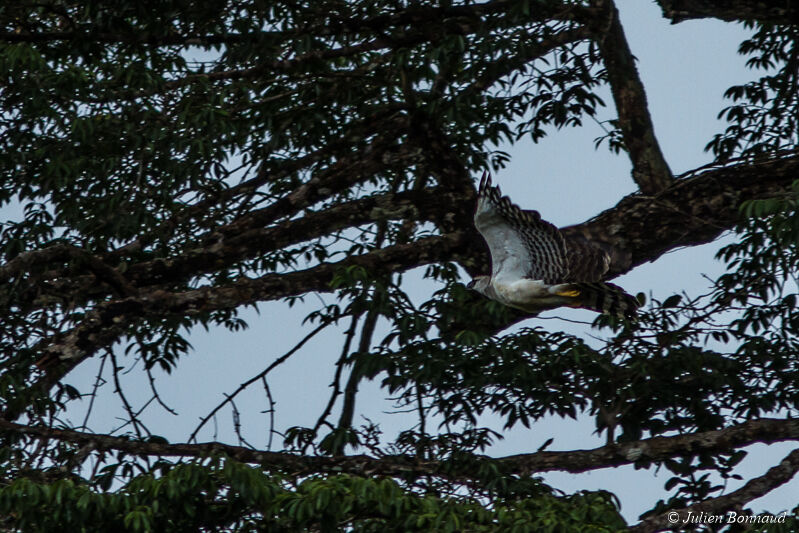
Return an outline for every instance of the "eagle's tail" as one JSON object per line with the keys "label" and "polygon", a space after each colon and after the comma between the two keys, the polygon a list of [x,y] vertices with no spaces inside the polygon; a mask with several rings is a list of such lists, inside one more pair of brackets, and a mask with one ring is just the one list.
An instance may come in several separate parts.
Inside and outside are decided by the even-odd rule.
{"label": "eagle's tail", "polygon": [[571,284],[579,293],[576,298],[578,307],[586,308],[600,313],[630,318],[635,316],[637,310],[640,306],[639,301],[620,287],[611,283],[603,282],[581,282]]}

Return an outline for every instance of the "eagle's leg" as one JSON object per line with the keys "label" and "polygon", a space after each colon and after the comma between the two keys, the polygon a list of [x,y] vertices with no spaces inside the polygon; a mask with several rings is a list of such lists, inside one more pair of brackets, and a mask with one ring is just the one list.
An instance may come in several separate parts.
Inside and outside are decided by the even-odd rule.
{"label": "eagle's leg", "polygon": [[[571,295],[580,293],[568,293],[569,289],[574,289],[571,284],[565,284],[552,286],[541,280],[522,279],[509,283],[502,283],[502,281],[495,281],[493,285],[497,296],[497,300],[507,305],[530,312],[538,312],[542,310],[549,309],[563,305],[575,306],[576,297]],[[567,295],[560,294],[556,291],[558,287]]]}

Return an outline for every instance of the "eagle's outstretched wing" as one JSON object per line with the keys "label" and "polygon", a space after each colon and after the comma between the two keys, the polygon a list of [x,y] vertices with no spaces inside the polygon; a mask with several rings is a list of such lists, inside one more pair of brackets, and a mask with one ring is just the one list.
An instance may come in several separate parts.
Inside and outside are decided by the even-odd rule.
{"label": "eagle's outstretched wing", "polygon": [[492,264],[492,276],[476,276],[469,286],[488,297],[510,306],[530,312],[536,312],[561,306],[582,307],[606,314],[633,317],[640,303],[620,287],[602,281],[610,266],[610,255],[600,245],[578,236],[568,239],[553,225],[543,220],[537,211],[521,209],[502,194],[498,186],[492,186],[490,177],[485,172],[481,179],[476,212],[474,217],[475,225],[489,246]]}
{"label": "eagle's outstretched wing", "polygon": [[490,177],[487,172],[482,175],[479,191],[477,207],[474,218],[475,225],[489,246],[492,263],[492,279],[526,279],[542,280],[546,283],[560,283],[567,277],[568,271],[566,243],[563,236],[555,226],[543,220],[538,212],[533,210],[523,210],[511,202],[509,198],[501,195],[500,187],[492,186]]}

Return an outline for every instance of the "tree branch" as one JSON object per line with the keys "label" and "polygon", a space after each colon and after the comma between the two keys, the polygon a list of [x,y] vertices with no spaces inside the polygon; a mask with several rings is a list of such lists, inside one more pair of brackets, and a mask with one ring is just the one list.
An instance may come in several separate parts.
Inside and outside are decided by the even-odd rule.
{"label": "tree branch", "polygon": [[787,440],[799,440],[799,420],[789,419],[769,419],[765,418],[742,423],[724,429],[666,437],[656,437],[628,443],[613,444],[590,450],[580,450],[572,452],[548,451],[504,457],[497,460],[510,468],[512,473],[521,474],[558,470],[574,473],[580,473],[601,468],[613,467],[634,463],[659,461],[677,456],[686,456],[702,453],[726,451],[750,445],[756,442],[771,443]]}
{"label": "tree branch", "polygon": [[633,166],[632,177],[644,194],[654,194],[668,187],[673,181],[673,175],[663,155],[654,132],[654,127],[649,113],[645,90],[640,78],[619,18],[619,14],[613,0],[594,0],[594,5],[604,9],[606,20],[600,19],[594,23],[595,31],[599,32],[596,41],[604,61],[611,90],[617,110],[619,127]]}
{"label": "tree branch", "polygon": [[724,232],[734,228],[740,220],[739,208],[744,201],[777,196],[788,190],[799,174],[799,154],[794,152],[784,157],[761,161],[733,161],[730,165],[704,168],[675,181],[672,186],[653,197],[637,194],[625,197],[617,205],[582,224],[562,229],[568,235],[578,235],[611,246],[614,250],[608,278],[618,276],[646,262],[652,262],[671,250],[686,246],[694,246],[711,242]]}
{"label": "tree branch", "polygon": [[[352,364],[352,368],[343,392],[343,399],[342,408],[337,428],[343,430],[351,429],[355,410],[355,403],[359,384],[363,377],[363,359],[358,359]],[[371,308],[367,313],[361,329],[361,334],[358,347],[358,352],[362,354],[369,352],[379,313],[377,308]],[[332,450],[333,455],[339,455],[344,452],[345,446],[343,444],[340,448]]]}
{"label": "tree branch", "polygon": [[726,21],[755,21],[772,24],[799,24],[799,4],[794,0],[760,0],[756,2],[749,0],[656,0],[662,9],[664,17],[669,19],[675,24],[686,20],[706,18],[715,18]]}
{"label": "tree branch", "polygon": [[[398,129],[408,129],[408,116],[401,113],[404,106],[392,104],[367,115],[364,120],[351,124],[342,134],[343,139],[332,142],[316,150],[280,163],[280,170],[270,174],[265,163],[261,165],[256,176],[246,181],[208,196],[189,207],[185,211],[164,221],[158,229],[149,235],[140,236],[133,241],[109,253],[109,258],[121,259],[134,252],[140,251],[153,242],[156,236],[164,230],[171,231],[180,223],[201,215],[207,210],[229,201],[237,196],[249,196],[269,182],[277,182],[294,172],[309,168],[325,159],[336,160],[321,172],[314,173],[310,179],[268,206],[257,211],[258,220],[249,223],[245,220],[233,222],[249,229],[257,224],[262,226],[277,219],[294,213],[356,184],[379,171],[384,160],[402,161],[415,155],[416,150],[404,144],[396,144]],[[373,137],[362,150],[352,154],[351,138],[367,138]],[[384,135],[386,131],[394,132],[392,136]]]}
{"label": "tree branch", "polygon": [[346,202],[287,221],[275,226],[264,227],[259,223],[272,216],[260,211],[256,211],[234,223],[218,228],[207,236],[198,238],[200,245],[185,254],[136,264],[129,267],[125,274],[138,286],[146,287],[179,281],[222,268],[298,243],[315,239],[349,227],[388,220],[399,220],[407,217],[422,221],[442,221],[449,206],[457,205],[458,197],[453,194],[443,193],[434,189],[418,191],[407,191],[369,196]]}
{"label": "tree branch", "polygon": [[[204,457],[213,453],[223,453],[241,462],[261,464],[265,469],[285,469],[299,475],[322,472],[344,472],[359,475],[443,475],[451,480],[476,479],[478,470],[471,462],[451,464],[439,461],[420,461],[418,457],[401,455],[376,458],[364,455],[330,457],[297,455],[283,452],[270,452],[213,442],[194,444],[169,444],[131,440],[127,438],[39,426],[29,426],[0,419],[0,430],[28,436],[38,439],[56,439],[81,445],[92,444],[97,451],[118,450],[136,455],[184,457]],[[538,472],[559,471],[577,473],[635,463],[659,461],[674,457],[726,451],[760,442],[768,444],[790,440],[799,440],[799,419],[757,419],[720,430],[668,437],[658,437],[622,444],[613,444],[590,450],[560,451],[546,451],[495,458],[476,456],[479,461],[493,462],[505,475],[527,475]],[[767,486],[760,477],[726,497],[730,503],[733,495],[745,489],[749,495]]]}
{"label": "tree branch", "polygon": [[[628,529],[632,533],[653,533],[666,530],[684,530],[684,525],[680,522],[687,517],[688,513],[712,515],[723,515],[730,511],[740,511],[745,504],[764,495],[791,480],[799,470],[799,448],[791,452],[777,465],[769,469],[764,475],[751,479],[741,488],[728,494],[703,501],[697,504],[651,517]],[[674,523],[674,512],[678,517],[678,522]]]}
{"label": "tree branch", "polygon": [[[454,233],[420,240],[412,243],[392,246],[332,263],[324,263],[308,269],[284,274],[270,274],[257,278],[243,278],[223,286],[208,286],[180,293],[174,293],[159,289],[140,292],[137,296],[108,301],[95,306],[77,327],[42,342],[39,349],[44,355],[36,364],[45,370],[44,376],[24,392],[28,395],[32,389],[45,392],[76,366],[102,348],[111,346],[134,324],[151,317],[188,316],[264,301],[274,300],[313,291],[328,292],[333,290],[330,284],[339,271],[354,266],[362,267],[373,275],[402,271],[433,262],[451,260],[463,246],[464,233]],[[14,419],[22,413],[19,406],[2,413],[5,419]]]}
{"label": "tree branch", "polygon": [[119,296],[130,296],[135,294],[136,290],[121,273],[106,263],[100,257],[68,243],[60,242],[41,249],[28,251],[21,253],[0,267],[0,282],[7,282],[22,275],[48,267],[52,269],[54,263],[62,263],[72,261],[80,262],[88,270],[92,273],[97,281],[107,283]]}
{"label": "tree branch", "polygon": [[[110,291],[95,282],[95,277],[84,275],[86,270],[55,266],[71,258],[79,258],[88,263],[90,271],[113,288],[117,295],[133,295],[137,288],[184,281],[190,278],[287,245],[323,236],[348,226],[395,218],[417,215],[423,220],[441,220],[435,213],[446,210],[446,205],[459,205],[455,198],[451,198],[451,203],[441,202],[442,197],[421,191],[366,197],[286,222],[278,226],[266,227],[277,219],[287,217],[373,176],[386,166],[386,160],[405,165],[418,154],[418,149],[408,144],[390,145],[381,137],[369,146],[361,156],[342,158],[325,171],[264,208],[250,212],[234,221],[195,238],[192,249],[182,254],[129,264],[124,276],[111,267],[151,242],[161,231],[154,231],[117,250],[101,256],[94,256],[70,244],[60,244],[21,254],[0,268],[0,282],[33,269],[47,266],[50,270],[44,278],[14,287],[15,304],[25,309],[39,297],[42,289],[80,305],[91,300],[108,296]],[[159,230],[171,232],[178,223],[196,215],[196,210],[191,207],[187,213],[165,222]],[[8,285],[0,288],[0,301],[12,287]],[[401,121],[396,120],[391,123],[397,127]]]}
{"label": "tree branch", "polygon": [[[411,26],[419,27],[432,21],[446,21],[454,19],[469,19],[477,21],[486,16],[505,13],[516,4],[515,0],[494,0],[479,4],[438,6],[412,5],[396,12],[377,15],[367,19],[351,18],[328,18],[321,24],[305,25],[292,30],[209,34],[159,35],[151,32],[109,33],[88,28],[84,31],[0,32],[0,41],[15,42],[44,42],[75,39],[113,44],[146,44],[158,46],[208,46],[222,44],[246,43],[266,39],[295,38],[302,35],[328,36],[361,34],[366,31],[383,33],[392,27]],[[580,6],[548,6],[544,4],[529,15],[532,20],[543,21],[550,19],[561,20],[587,19],[590,11]]]}
{"label": "tree branch", "polygon": [[333,390],[326,406],[311,431],[311,436],[304,443],[300,452],[304,455],[308,446],[313,444],[322,425],[325,424],[332,426],[327,420],[338,396],[342,394],[341,385],[341,375],[347,359],[350,353],[350,347],[356,331],[361,314],[352,315],[350,326],[346,332],[341,354],[335,365],[336,368],[332,382],[330,386]]}

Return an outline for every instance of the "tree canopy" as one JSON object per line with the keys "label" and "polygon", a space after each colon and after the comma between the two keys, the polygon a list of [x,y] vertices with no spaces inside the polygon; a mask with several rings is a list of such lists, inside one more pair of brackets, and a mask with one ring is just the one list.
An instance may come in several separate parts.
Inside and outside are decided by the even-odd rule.
{"label": "tree canopy", "polygon": [[[744,24],[751,36],[740,45],[753,76],[728,89],[720,115],[729,125],[707,142],[708,165],[676,177],[659,146],[634,58],[613,0],[364,1],[312,0],[111,1],[22,0],[0,3],[0,205],[15,214],[0,225],[0,519],[8,531],[656,531],[673,526],[670,513],[746,514],[748,503],[792,479],[799,468],[799,448],[731,492],[719,480],[742,479],[736,468],[751,444],[799,440],[799,316],[796,312],[799,227],[799,4],[793,1],[657,0],[666,20],[709,18]],[[678,248],[700,245],[732,231],[736,239],[718,253],[728,267],[705,294],[679,294],[648,302],[634,322],[597,317],[592,340],[564,333],[466,290],[461,276],[488,272],[488,250],[472,223],[477,175],[508,163],[502,145],[532,142],[595,118],[603,106],[616,111],[596,146],[629,158],[638,191],[564,233],[602,243],[612,253],[611,278]],[[270,403],[269,374],[325,328],[342,328],[329,402],[312,427],[293,426],[273,441],[275,427],[250,445],[237,426],[231,442],[198,442],[198,431],[177,443],[149,433],[142,407],[128,400],[118,378],[122,372],[144,373],[152,388],[150,401],[170,410],[158,393],[158,379],[192,356],[187,331],[194,326],[240,330],[242,309],[272,300],[291,304],[317,292],[335,296],[310,312],[308,336],[240,387],[261,387]],[[622,465],[670,471],[663,498],[633,524],[622,519],[615,496],[605,491],[559,492],[536,475],[550,471],[583,472]],[[489,457],[483,452],[501,433],[480,424],[484,414],[501,419],[505,430],[580,413],[592,417],[608,445],[588,450],[528,450],[515,456]],[[379,426],[356,423],[358,390],[364,380],[375,380],[399,407],[419,413],[416,422],[392,440],[381,438]],[[114,430],[70,422],[69,409],[90,409],[102,387],[113,389],[121,401],[123,424]],[[407,293],[413,271],[436,289],[421,301]],[[96,365],[96,379],[80,384],[65,381],[77,366]],[[201,423],[210,423],[219,411],[239,415],[235,389]],[[781,524],[756,524],[762,531],[794,531],[799,517],[793,510]]]}

